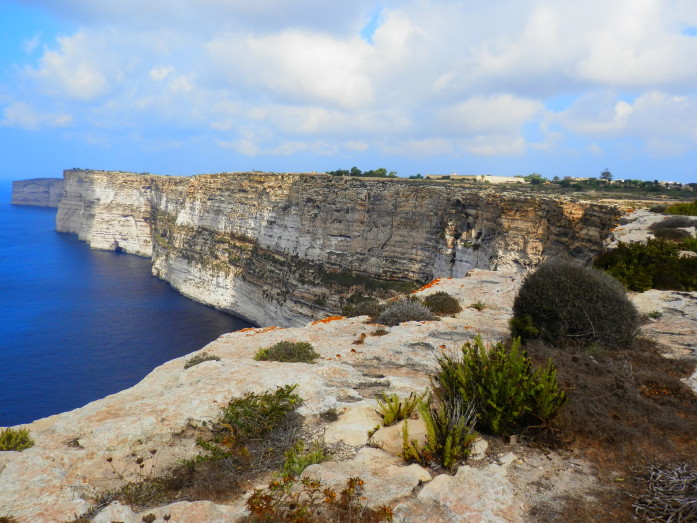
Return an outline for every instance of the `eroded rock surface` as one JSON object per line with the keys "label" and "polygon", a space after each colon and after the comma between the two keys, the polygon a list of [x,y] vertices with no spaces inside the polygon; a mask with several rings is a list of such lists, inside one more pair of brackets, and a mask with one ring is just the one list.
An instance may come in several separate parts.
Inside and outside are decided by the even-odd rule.
{"label": "eroded rock surface", "polygon": [[[465,309],[454,317],[443,317],[441,321],[409,322],[388,329],[387,335],[375,336],[376,325],[365,324],[366,317],[317,321],[300,328],[257,328],[224,335],[201,350],[221,359],[183,368],[190,355],[162,364],[134,387],[68,412],[45,418],[27,425],[36,444],[25,452],[0,452],[0,514],[14,516],[21,522],[68,521],[88,510],[98,495],[124,484],[112,473],[112,466],[130,475],[135,456],[148,455],[150,450],[157,449],[156,473],[197,453],[195,438],[198,428],[217,418],[221,408],[233,397],[295,383],[305,402],[299,411],[310,426],[356,451],[307,469],[306,474],[320,477],[328,484],[340,486],[347,476],[359,475],[368,487],[365,496],[370,505],[393,504],[397,521],[539,521],[532,509],[547,506],[550,512],[569,492],[593,502],[591,490],[596,481],[593,469],[577,457],[545,452],[518,444],[496,442],[452,476],[405,463],[394,452],[399,446],[393,442],[392,452],[363,446],[368,439],[367,429],[380,420],[375,413],[375,392],[420,393],[427,387],[439,353],[454,350],[480,332],[488,342],[507,336],[512,301],[523,276],[474,269],[463,279],[441,279],[419,292],[421,296],[443,289],[456,297]],[[221,503],[202,501],[177,503],[140,511],[114,503],[99,512],[96,521],[140,521],[151,512],[160,520],[169,513],[173,521],[238,521],[244,513],[244,497]],[[674,338],[676,347],[695,349],[688,339],[697,315],[694,305],[697,293],[651,293],[634,297],[642,310],[661,308],[663,316],[647,327],[659,341]],[[283,340],[311,342],[321,357],[316,364],[265,362],[252,359],[257,350]],[[318,416],[332,407],[338,411],[339,420],[328,424]],[[481,311],[468,306],[478,300],[487,304]],[[365,333],[362,344],[353,342]]]}
{"label": "eroded rock surface", "polygon": [[522,273],[545,258],[563,253],[585,262],[597,254],[622,213],[620,207],[548,197],[402,180],[340,178],[314,174],[243,173],[194,176],[187,178],[115,172],[71,170],[64,172],[66,193],[57,216],[57,230],[74,233],[97,249],[115,249],[152,258],[154,274],[167,281],[186,296],[235,314],[259,325],[300,326],[313,319],[337,313],[346,297],[366,287],[386,294],[398,282],[426,282],[439,277],[462,277],[474,268]]}
{"label": "eroded rock surface", "polygon": [[64,181],[60,178],[37,178],[12,182],[12,192],[11,203],[14,205],[23,205],[45,207],[57,207],[62,199],[64,192]]}

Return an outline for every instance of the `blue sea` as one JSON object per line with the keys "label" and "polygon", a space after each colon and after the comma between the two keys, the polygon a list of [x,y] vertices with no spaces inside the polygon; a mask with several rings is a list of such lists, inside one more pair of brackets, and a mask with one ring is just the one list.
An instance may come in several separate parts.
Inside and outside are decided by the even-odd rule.
{"label": "blue sea", "polygon": [[249,323],[183,297],[164,282],[151,275],[149,259],[121,253],[92,250],[75,236],[55,232],[56,209],[10,205],[11,188],[9,182],[2,181],[0,187],[0,426],[12,426],[82,406],[89,402],[132,386],[159,364],[199,349],[222,334],[248,327]]}

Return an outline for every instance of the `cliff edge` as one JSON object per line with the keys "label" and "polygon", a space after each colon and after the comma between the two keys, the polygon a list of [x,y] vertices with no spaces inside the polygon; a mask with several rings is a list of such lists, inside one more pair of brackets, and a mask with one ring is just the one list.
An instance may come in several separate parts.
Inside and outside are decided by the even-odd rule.
{"label": "cliff edge", "polygon": [[59,178],[34,178],[36,179],[21,180],[12,182],[12,195],[11,204],[16,205],[23,205],[47,207],[58,207],[63,197],[64,189],[64,180]]}
{"label": "cliff edge", "polygon": [[385,298],[393,292],[418,288],[419,284],[440,277],[462,277],[473,268],[513,273],[524,272],[548,257],[564,255],[588,262],[596,255],[623,212],[618,207],[561,198],[528,196],[484,187],[476,188],[403,180],[341,178],[318,174],[229,173],[193,176],[189,178],[102,171],[65,170],[65,195],[57,214],[57,231],[74,233],[97,249],[119,250],[152,258],[153,272],[187,296],[260,325],[299,326],[317,318],[336,313],[351,296],[370,293]]}

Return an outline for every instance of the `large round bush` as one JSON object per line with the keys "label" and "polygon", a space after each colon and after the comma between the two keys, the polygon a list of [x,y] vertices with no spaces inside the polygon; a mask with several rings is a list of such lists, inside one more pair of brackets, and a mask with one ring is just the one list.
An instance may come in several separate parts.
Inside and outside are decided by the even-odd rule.
{"label": "large round bush", "polygon": [[515,299],[513,309],[514,316],[511,322],[512,335],[525,339],[538,338],[550,343],[574,342],[584,346],[595,344],[608,348],[618,348],[632,345],[639,327],[639,316],[636,309],[627,297],[624,287],[616,280],[603,272],[566,261],[551,261],[544,264],[526,277]]}

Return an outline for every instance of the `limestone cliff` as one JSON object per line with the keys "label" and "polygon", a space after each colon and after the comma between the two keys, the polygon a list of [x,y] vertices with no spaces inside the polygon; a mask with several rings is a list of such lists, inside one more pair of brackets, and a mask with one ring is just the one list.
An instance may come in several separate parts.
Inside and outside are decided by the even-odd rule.
{"label": "limestone cliff", "polygon": [[58,207],[63,196],[64,188],[64,183],[63,179],[57,178],[37,178],[12,182],[12,196],[11,203],[15,205],[24,205],[48,207]]}
{"label": "limestone cliff", "polygon": [[152,258],[153,272],[189,297],[233,313],[258,324],[293,326],[338,310],[346,297],[358,292],[386,293],[438,277],[463,277],[472,267],[518,273],[550,256],[567,255],[586,261],[596,254],[621,215],[619,208],[554,198],[524,196],[516,192],[403,180],[340,178],[314,174],[228,173],[187,178],[116,172],[72,170],[64,172],[66,195],[57,212],[57,230],[74,233],[97,249],[115,249]]}

